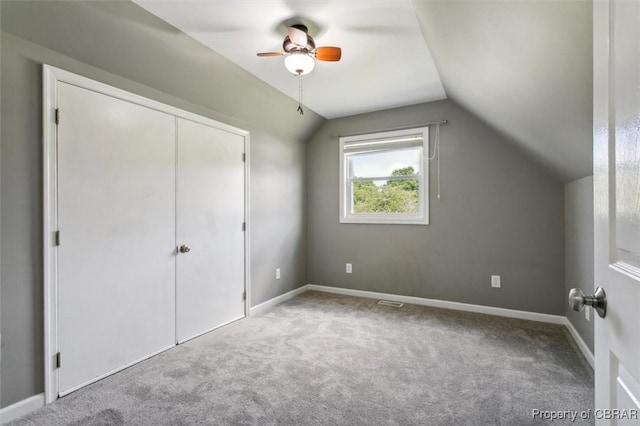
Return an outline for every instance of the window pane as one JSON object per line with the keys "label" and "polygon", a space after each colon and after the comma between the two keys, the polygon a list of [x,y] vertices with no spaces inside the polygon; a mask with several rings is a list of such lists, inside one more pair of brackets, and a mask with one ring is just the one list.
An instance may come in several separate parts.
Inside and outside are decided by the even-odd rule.
{"label": "window pane", "polygon": [[421,146],[412,148],[369,152],[354,154],[350,154],[350,176],[359,178],[376,177],[382,177],[396,175],[408,175],[420,173],[420,155],[422,150]]}
{"label": "window pane", "polygon": [[406,224],[429,225],[429,212],[428,181],[429,163],[427,159],[429,150],[428,126],[340,137],[340,223]]}
{"label": "window pane", "polygon": [[400,180],[378,181],[363,181],[353,182],[352,188],[353,192],[352,197],[353,202],[351,214],[358,214],[385,213],[405,213],[416,214],[419,210],[419,187],[417,179],[404,179]]}

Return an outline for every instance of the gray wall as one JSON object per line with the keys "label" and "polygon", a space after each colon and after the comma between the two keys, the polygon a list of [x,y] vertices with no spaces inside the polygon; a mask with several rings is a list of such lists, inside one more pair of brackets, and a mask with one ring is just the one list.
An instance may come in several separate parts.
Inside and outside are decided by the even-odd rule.
{"label": "gray wall", "polygon": [[[580,288],[587,294],[592,294],[595,288],[594,283],[594,242],[593,177],[589,176],[566,184],[565,191],[565,296],[573,286]],[[565,314],[581,336],[591,351],[594,352],[594,321],[593,316],[596,311],[590,310],[590,321],[586,321],[584,311],[579,313],[572,310],[566,302],[565,307]]]}
{"label": "gray wall", "polygon": [[[563,184],[548,174],[537,164],[527,159],[510,142],[452,101],[446,100],[327,121],[311,140],[308,149],[308,283],[468,303],[560,315],[564,315],[564,215]],[[442,200],[436,198],[435,166],[431,167],[430,226],[342,224],[338,223],[339,183],[339,141],[328,136],[417,124],[446,118],[450,123],[441,127],[441,152]],[[501,275],[502,289],[490,288],[491,274]],[[353,274],[345,274],[345,262],[353,263]]]}
{"label": "gray wall", "polygon": [[[2,96],[1,105],[1,221],[1,322],[2,326],[1,403],[4,407],[43,391],[42,151],[41,144],[41,64],[46,63],[251,131],[250,173],[251,177],[251,232],[252,306],[305,284],[306,280],[306,218],[304,214],[305,142],[324,120],[308,109],[302,118],[296,112],[297,103],[130,2],[2,2],[1,75]],[[282,280],[274,280],[275,267],[282,267]]]}

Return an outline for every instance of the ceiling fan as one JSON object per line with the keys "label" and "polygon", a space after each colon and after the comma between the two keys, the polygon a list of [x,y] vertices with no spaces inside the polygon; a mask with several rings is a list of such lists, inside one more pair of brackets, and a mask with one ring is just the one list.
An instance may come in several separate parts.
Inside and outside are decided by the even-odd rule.
{"label": "ceiling fan", "polygon": [[341,56],[341,47],[327,46],[316,47],[313,38],[308,34],[308,30],[306,26],[301,24],[297,24],[288,27],[288,35],[284,38],[283,47],[284,52],[265,52],[256,54],[261,57],[285,56],[285,67],[292,73],[296,75],[303,75],[312,71],[315,65],[315,60],[335,62],[340,60]]}

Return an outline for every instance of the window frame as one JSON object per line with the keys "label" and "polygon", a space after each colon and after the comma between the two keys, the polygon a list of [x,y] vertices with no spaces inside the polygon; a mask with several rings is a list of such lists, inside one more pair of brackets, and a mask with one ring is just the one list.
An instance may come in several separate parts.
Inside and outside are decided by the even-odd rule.
{"label": "window frame", "polygon": [[[396,224],[429,225],[429,126],[390,131],[379,132],[339,137],[339,157],[340,169],[339,192],[340,196],[339,209],[339,223],[384,224]],[[351,172],[349,158],[357,152],[348,153],[348,145],[362,144],[368,141],[377,141],[381,148],[389,147],[392,151],[404,149],[402,143],[391,140],[412,137],[410,136],[422,135],[422,143],[415,145],[422,148],[420,155],[420,163],[421,169],[419,174],[406,177],[381,176],[373,178],[355,178],[350,176]],[[418,194],[419,198],[418,213],[414,214],[408,213],[371,213],[367,214],[351,212],[353,205],[353,182],[362,181],[385,180],[399,180],[409,178],[418,180]]]}

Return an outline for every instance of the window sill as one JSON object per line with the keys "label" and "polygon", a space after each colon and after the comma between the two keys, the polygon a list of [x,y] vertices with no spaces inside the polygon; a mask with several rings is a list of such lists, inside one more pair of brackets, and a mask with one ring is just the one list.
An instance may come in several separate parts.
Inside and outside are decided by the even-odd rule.
{"label": "window sill", "polygon": [[407,218],[403,219],[395,218],[369,217],[340,217],[340,223],[349,224],[371,224],[394,225],[429,225],[428,219],[422,218]]}

